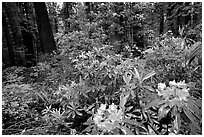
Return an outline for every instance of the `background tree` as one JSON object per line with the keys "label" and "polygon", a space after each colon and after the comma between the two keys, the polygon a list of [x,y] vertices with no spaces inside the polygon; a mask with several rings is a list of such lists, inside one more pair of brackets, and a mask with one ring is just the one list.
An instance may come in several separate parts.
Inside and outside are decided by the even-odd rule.
{"label": "background tree", "polygon": [[[187,2],[173,2],[168,4],[166,11],[167,9],[167,19],[168,23],[167,24],[168,30],[172,30],[174,34],[175,37],[179,36],[179,31],[178,33],[179,27],[181,28],[186,26],[187,27],[190,29],[193,29],[197,24],[198,26],[198,22],[200,22],[202,18],[200,15],[202,15],[201,11],[201,3]],[[197,17],[200,16],[200,18]]]}
{"label": "background tree", "polygon": [[[16,64],[15,62],[14,53],[15,55],[13,47],[12,38],[10,34],[9,26],[8,25],[8,21],[6,17],[6,15],[4,10],[3,8],[2,15],[2,27],[3,31],[2,32],[3,38],[2,42],[3,40],[2,44],[3,43],[6,43],[6,47],[5,48],[4,44],[3,45],[2,49],[3,53],[3,63],[5,63],[5,65],[11,66]],[[8,50],[8,55],[6,54],[7,52]],[[9,61],[8,59],[9,57]],[[5,39],[5,42],[4,41]]]}
{"label": "background tree", "polygon": [[73,3],[69,2],[63,2],[62,10],[61,10],[63,22],[64,22],[64,33],[66,34],[70,31],[71,27],[69,19],[70,17],[73,13],[72,14],[72,9]]}
{"label": "background tree", "polygon": [[46,4],[47,8],[50,21],[50,23],[52,27],[53,33],[55,33],[53,34],[58,33],[58,22],[60,21],[59,12],[60,9],[59,4],[58,6],[56,2],[46,2]]}
{"label": "background tree", "polygon": [[50,53],[54,51],[55,49],[56,51],[56,47],[53,34],[49,19],[48,14],[45,3],[43,2],[34,2],[35,14],[36,12],[37,20],[37,25],[39,34],[40,44],[42,48],[42,52],[45,53]]}
{"label": "background tree", "polygon": [[[180,37],[179,32],[179,28],[185,27],[184,35],[196,41],[201,41],[202,15],[202,3],[196,2],[163,2],[159,3],[125,2],[116,3],[100,2],[88,2],[82,3],[64,2],[60,7],[59,3],[51,2],[47,3],[49,19],[47,16],[47,11],[45,6],[39,10],[39,6],[36,6],[34,11],[34,4],[38,5],[38,3],[20,2],[16,3],[3,3],[3,15],[4,21],[2,25],[4,26],[3,33],[3,46],[5,51],[4,54],[4,63],[7,57],[7,60],[14,60],[12,64],[20,65],[24,64],[36,64],[36,59],[40,51],[49,53],[56,49],[53,35],[60,31],[59,35],[64,35],[63,33],[68,34],[68,32],[78,32],[86,34],[86,35],[90,41],[98,37],[103,44],[112,45],[115,53],[122,53],[125,51],[125,47],[129,47],[134,55],[135,56],[139,55],[138,49],[143,50],[150,45],[152,37],[162,35],[171,29],[175,37]],[[5,35],[11,36],[9,38]],[[41,2],[40,6],[43,6]],[[50,23],[52,29],[50,29]]]}
{"label": "background tree", "polygon": [[155,6],[155,11],[158,15],[159,25],[159,33],[160,35],[164,33],[165,25],[165,20],[166,16],[165,18],[166,12],[165,8],[166,9],[165,5],[166,7],[166,4],[164,3],[156,3]]}
{"label": "background tree", "polygon": [[11,28],[12,34],[13,48],[15,52],[14,56],[15,64],[18,65],[25,65],[25,48],[23,44],[22,33],[21,34],[21,29],[18,16],[19,15],[19,11],[17,6],[16,3],[8,2],[8,3],[6,2],[2,4],[6,15],[7,15],[9,23],[9,25]]}
{"label": "background tree", "polygon": [[23,41],[23,43],[25,47],[26,65],[27,66],[34,66],[36,65],[37,53],[37,46],[38,46],[36,41],[38,40],[36,38],[37,34],[36,23],[35,19],[34,8],[32,3],[24,2],[20,3],[18,3],[18,7],[20,11],[20,16],[19,14],[20,19],[19,21],[20,23],[22,35]]}

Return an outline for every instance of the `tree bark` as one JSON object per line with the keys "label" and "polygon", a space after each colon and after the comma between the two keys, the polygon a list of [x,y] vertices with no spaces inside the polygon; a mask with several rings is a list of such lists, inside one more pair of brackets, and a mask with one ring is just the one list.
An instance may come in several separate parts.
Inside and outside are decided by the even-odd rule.
{"label": "tree bark", "polygon": [[[12,43],[12,39],[10,35],[9,30],[8,24],[6,18],[6,16],[3,10],[2,20],[2,24],[3,34],[5,35],[3,35],[6,41],[6,45],[8,50],[9,57],[9,61],[10,61],[8,64],[10,66],[14,66],[15,64],[14,55],[14,51]],[[2,52],[2,56],[4,56],[4,52]],[[7,64],[7,60],[5,64],[7,65]]]}
{"label": "tree bark", "polygon": [[32,25],[29,23],[29,19],[32,15],[33,14],[29,12],[30,7],[31,8],[27,2],[24,3],[20,3],[23,4],[18,8],[21,8],[22,13],[20,13],[25,15],[25,17],[26,21],[21,21],[21,23],[20,24],[23,29],[21,30],[22,34],[23,42],[26,49],[25,53],[27,54],[25,54],[26,60],[26,66],[35,66],[36,64],[36,58],[34,46],[34,40],[33,36],[32,32],[33,33],[30,29],[32,27],[28,27]]}
{"label": "tree bark", "polygon": [[25,51],[22,39],[21,28],[19,23],[18,14],[18,10],[16,4],[17,3],[11,2],[6,2],[2,4],[5,9],[6,13],[7,14],[9,19],[9,23],[11,27],[13,38],[14,45],[13,49],[14,47],[16,54],[15,58],[16,60],[16,65],[23,65],[24,67],[25,63]]}
{"label": "tree bark", "polygon": [[54,20],[55,33],[58,33],[58,22],[56,17]]}
{"label": "tree bark", "polygon": [[38,31],[39,34],[40,44],[42,48],[42,52],[45,53],[52,53],[55,49],[56,51],[56,47],[53,34],[51,26],[49,19],[48,14],[46,7],[45,2],[35,2],[33,3],[34,5],[35,11],[37,19],[37,23]]}
{"label": "tree bark", "polygon": [[63,12],[64,16],[63,20],[64,18],[65,27],[65,31],[64,31],[66,35],[69,31],[71,26],[70,23],[70,22],[67,21],[68,18],[70,18],[70,11],[72,7],[71,3],[69,2],[64,2],[63,5],[64,14]]}
{"label": "tree bark", "polygon": [[52,29],[54,34],[57,33],[58,33],[58,24],[57,9],[58,7],[56,2],[50,2],[46,3],[47,8],[50,21]]}
{"label": "tree bark", "polygon": [[162,12],[160,15],[160,21],[159,34],[163,34],[164,30],[164,14]]}

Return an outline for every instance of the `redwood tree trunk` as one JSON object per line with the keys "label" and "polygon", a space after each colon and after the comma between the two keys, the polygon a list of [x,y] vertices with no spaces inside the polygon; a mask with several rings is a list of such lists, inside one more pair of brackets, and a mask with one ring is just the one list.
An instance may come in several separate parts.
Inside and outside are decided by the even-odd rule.
{"label": "redwood tree trunk", "polygon": [[71,28],[70,24],[71,23],[65,20],[69,18],[70,18],[70,11],[72,7],[72,4],[69,2],[64,2],[63,4],[64,14],[63,12],[64,16],[63,18],[65,25],[65,32],[64,30],[65,34],[69,34],[68,33],[70,30],[70,26]]}
{"label": "redwood tree trunk", "polygon": [[55,29],[55,33],[58,33],[58,25],[57,21],[58,23],[57,18],[54,19],[54,23],[55,27],[54,25]]}
{"label": "redwood tree trunk", "polygon": [[[4,13],[3,11],[2,15],[3,13],[2,18],[3,33],[4,35],[2,36],[5,36],[6,44],[8,50],[9,60],[10,61],[9,64],[10,66],[14,66],[15,64],[14,55],[14,51],[12,43],[12,39],[10,35],[8,25],[5,14]],[[3,57],[4,56],[4,52],[2,52]]]}
{"label": "redwood tree trunk", "polygon": [[24,67],[25,63],[25,51],[22,39],[21,28],[19,23],[18,14],[19,11],[17,5],[16,7],[16,3],[12,2],[6,2],[2,4],[3,8],[5,8],[5,11],[7,15],[9,20],[9,24],[11,27],[13,39],[14,44],[13,48],[14,48],[16,53],[15,55],[16,65],[23,65]]}
{"label": "redwood tree trunk", "polygon": [[36,64],[36,58],[34,46],[34,41],[32,31],[30,29],[31,24],[29,22],[30,18],[32,14],[32,13],[29,12],[32,7],[31,8],[28,2],[23,2],[25,3],[18,3],[22,5],[19,5],[19,9],[20,7],[22,12],[21,14],[25,15],[25,17],[27,21],[21,21],[20,24],[22,28],[25,28],[21,30],[22,34],[23,42],[26,49],[25,53],[26,61],[26,66],[35,66]]}
{"label": "redwood tree trunk", "polygon": [[34,5],[35,11],[37,19],[37,24],[39,36],[40,42],[40,44],[42,48],[42,52],[45,53],[50,53],[55,50],[56,50],[56,47],[53,34],[51,26],[48,15],[47,9],[45,3],[46,2],[35,2],[33,3]]}
{"label": "redwood tree trunk", "polygon": [[160,15],[160,21],[159,30],[159,34],[163,34],[164,30],[164,14],[162,12]]}

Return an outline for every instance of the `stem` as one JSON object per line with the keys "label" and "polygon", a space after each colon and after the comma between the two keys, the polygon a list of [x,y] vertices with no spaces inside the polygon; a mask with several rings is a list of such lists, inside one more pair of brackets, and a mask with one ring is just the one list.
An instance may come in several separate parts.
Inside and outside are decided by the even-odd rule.
{"label": "stem", "polygon": [[138,105],[138,108],[141,108],[140,104],[140,100],[138,96],[138,95],[140,88],[141,87],[137,87],[136,90],[135,95],[136,93],[136,98],[135,96],[136,100],[136,105]]}

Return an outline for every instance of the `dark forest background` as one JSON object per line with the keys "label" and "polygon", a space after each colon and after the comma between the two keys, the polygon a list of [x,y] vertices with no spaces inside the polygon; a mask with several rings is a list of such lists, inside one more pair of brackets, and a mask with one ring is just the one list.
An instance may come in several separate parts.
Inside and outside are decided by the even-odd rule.
{"label": "dark forest background", "polygon": [[[171,29],[174,37],[182,37],[188,35],[188,37],[196,41],[202,40],[198,32],[202,23],[202,5],[198,2],[174,2],[152,3],[93,3],[89,2],[79,3],[60,3],[60,4],[52,2],[48,3],[40,3],[18,2],[14,3],[6,2],[2,2],[2,41],[3,67],[12,66],[34,66],[39,60],[40,55],[46,53],[50,53],[57,49],[59,45],[57,38],[58,35],[62,36],[73,32],[74,31],[83,31],[89,34],[89,38],[93,39],[99,34],[104,37],[103,44],[108,43],[120,42],[114,46],[117,53],[122,52],[125,45],[129,45],[134,54],[139,54],[135,48],[137,47],[143,49],[151,45],[151,38],[155,36],[160,36]],[[185,27],[185,34],[180,35],[179,28]]]}

